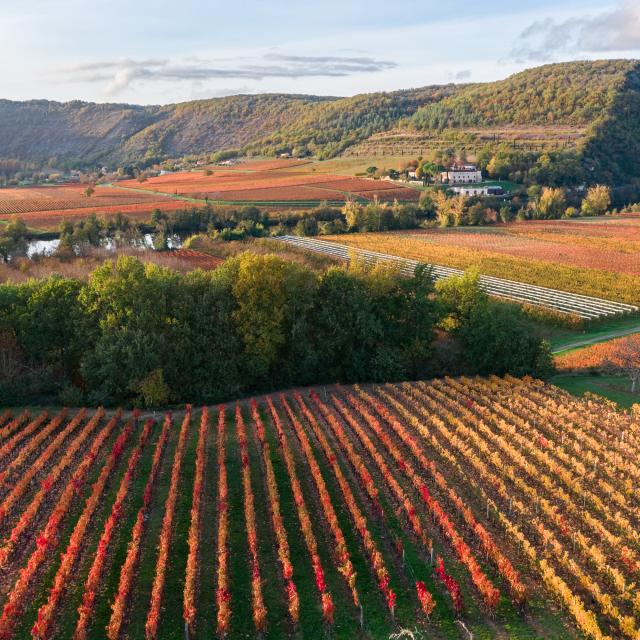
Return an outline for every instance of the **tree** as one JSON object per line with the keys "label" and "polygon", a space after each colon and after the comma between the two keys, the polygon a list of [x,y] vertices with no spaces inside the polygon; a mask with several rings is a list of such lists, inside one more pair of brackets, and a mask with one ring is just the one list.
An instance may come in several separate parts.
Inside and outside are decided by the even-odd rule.
{"label": "tree", "polygon": [[491,301],[474,306],[465,322],[461,325],[458,334],[463,344],[465,360],[472,371],[481,375],[495,374],[502,375],[509,373],[516,376],[531,375],[543,378],[548,376],[553,370],[553,362],[549,345],[538,335],[532,322],[518,306]]}
{"label": "tree", "polygon": [[303,361],[289,360],[288,356],[299,351],[306,339],[305,320],[305,311],[313,302],[315,286],[315,276],[310,270],[272,255],[265,256],[245,254],[239,257],[237,264],[237,273],[233,287],[236,308],[233,314],[236,328],[244,343],[247,354],[251,357],[256,378],[262,384],[268,379],[285,377],[287,366],[303,367]]}
{"label": "tree", "polygon": [[136,386],[136,390],[139,391],[141,398],[146,407],[156,407],[166,405],[170,398],[170,389],[164,380],[163,369],[157,368],[144,377]]}
{"label": "tree", "polygon": [[341,211],[345,219],[347,230],[360,229],[363,221],[363,207],[355,201],[348,199],[345,203]]}
{"label": "tree", "polygon": [[16,254],[25,254],[27,247],[27,243],[26,239],[27,233],[27,227],[23,220],[17,216],[12,216],[8,223],[0,232],[0,256],[4,262],[9,262]]}
{"label": "tree", "polygon": [[561,217],[565,211],[566,207],[566,197],[564,189],[547,187],[543,189],[538,200],[537,207],[539,212],[544,219],[556,219]]}
{"label": "tree", "polygon": [[478,271],[474,269],[469,269],[461,276],[452,276],[436,282],[435,287],[439,302],[443,309],[445,316],[445,324],[446,328],[455,330],[468,321],[474,308],[487,304],[488,296],[480,287],[480,277]]}
{"label": "tree", "polygon": [[378,170],[379,169],[375,166],[369,166],[366,170],[367,175],[371,176],[375,174]]}
{"label": "tree", "polygon": [[604,185],[597,185],[589,189],[582,203],[581,212],[583,216],[593,216],[604,215],[607,211],[611,203],[611,192],[610,188]]}
{"label": "tree", "polygon": [[318,235],[318,222],[315,217],[305,216],[297,222],[294,231],[295,235],[302,236],[313,236]]}
{"label": "tree", "polygon": [[612,345],[611,351],[604,364],[606,368],[618,371],[623,371],[630,378],[631,386],[631,392],[635,394],[640,384],[640,335],[637,334],[615,341]]}
{"label": "tree", "polygon": [[84,193],[87,198],[90,198],[95,192],[95,191],[94,187],[90,185],[85,189]]}
{"label": "tree", "polygon": [[442,227],[447,227],[452,225],[453,221],[451,213],[451,204],[444,191],[438,190],[433,193],[433,203],[435,207],[436,216],[439,224]]}

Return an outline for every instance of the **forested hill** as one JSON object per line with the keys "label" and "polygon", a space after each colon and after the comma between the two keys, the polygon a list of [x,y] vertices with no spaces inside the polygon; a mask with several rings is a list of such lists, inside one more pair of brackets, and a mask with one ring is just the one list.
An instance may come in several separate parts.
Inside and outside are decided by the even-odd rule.
{"label": "forested hill", "polygon": [[75,162],[83,165],[132,163],[233,149],[251,153],[309,153],[322,158],[336,155],[375,136],[393,129],[431,137],[442,131],[454,141],[457,130],[509,127],[550,127],[561,125],[581,128],[581,155],[597,169],[603,165],[610,174],[620,171],[628,178],[640,177],[640,142],[640,62],[631,59],[547,65],[522,72],[501,81],[483,84],[447,85],[343,98],[275,94],[243,95],[162,106],[145,107],[119,104],[63,103],[43,101],[15,102],[0,100],[0,158],[40,163],[52,160],[52,164]]}
{"label": "forested hill", "polygon": [[421,108],[412,116],[411,123],[417,130],[432,129],[443,129],[505,125],[541,125],[554,124],[589,125],[609,112],[626,83],[629,75],[638,73],[639,63],[633,60],[594,61],[551,64],[524,71],[497,82],[471,85],[436,103]]}

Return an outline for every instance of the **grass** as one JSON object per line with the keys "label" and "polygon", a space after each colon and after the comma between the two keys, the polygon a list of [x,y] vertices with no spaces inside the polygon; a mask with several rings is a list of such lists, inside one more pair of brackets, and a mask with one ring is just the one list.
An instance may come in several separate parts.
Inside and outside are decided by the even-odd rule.
{"label": "grass", "polygon": [[629,408],[634,404],[640,403],[640,393],[631,394],[630,389],[630,384],[627,377],[618,375],[574,374],[560,374],[553,377],[550,382],[576,396],[580,397],[588,392],[596,394],[612,401],[624,408]]}
{"label": "grass", "polygon": [[318,173],[331,173],[349,175],[353,175],[365,173],[367,168],[375,166],[381,169],[399,169],[406,163],[415,157],[408,155],[376,156],[370,155],[368,156],[345,156],[322,161],[315,161],[310,165],[306,165],[303,169]]}
{"label": "grass", "polygon": [[545,320],[545,318],[531,318],[538,332],[550,344],[552,352],[556,355],[579,348],[582,343],[594,344],[607,341],[619,335],[623,335],[636,329],[640,333],[640,315],[633,314],[589,322],[580,327],[573,327],[568,324],[564,325]]}
{"label": "grass", "polygon": [[572,350],[581,343],[594,344],[607,341],[620,335],[627,335],[633,332],[640,332],[640,316],[636,314],[612,319],[608,319],[589,324],[582,330],[574,330],[562,327],[554,327],[549,330],[547,337],[554,353],[558,354]]}

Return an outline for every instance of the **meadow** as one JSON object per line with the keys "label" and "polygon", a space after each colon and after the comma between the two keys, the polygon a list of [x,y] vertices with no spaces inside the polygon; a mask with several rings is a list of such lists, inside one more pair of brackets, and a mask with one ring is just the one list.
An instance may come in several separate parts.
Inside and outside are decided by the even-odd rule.
{"label": "meadow", "polygon": [[335,386],[277,395],[163,416],[97,411],[4,412],[0,415],[1,519],[0,638],[140,638],[283,637],[388,638],[391,633],[410,627],[419,638],[566,638],[637,638],[640,604],[632,583],[638,569],[638,492],[629,479],[639,473],[634,459],[640,445],[637,420],[607,404],[574,399],[558,389],[534,380],[496,377],[364,386]]}

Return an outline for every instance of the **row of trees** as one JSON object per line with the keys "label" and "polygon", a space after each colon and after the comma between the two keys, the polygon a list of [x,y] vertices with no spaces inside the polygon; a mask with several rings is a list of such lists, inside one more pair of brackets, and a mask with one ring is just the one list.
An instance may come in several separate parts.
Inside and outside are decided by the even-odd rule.
{"label": "row of trees", "polygon": [[[113,403],[137,399],[152,404],[189,400],[212,402],[254,391],[321,382],[408,379],[459,371],[542,373],[546,350],[518,308],[490,303],[477,291],[477,282],[450,283],[449,288],[435,291],[429,272],[421,267],[411,279],[385,268],[332,268],[323,273],[268,255],[241,254],[213,272],[196,271],[183,275],[126,256],[97,268],[86,283],[56,276],[19,285],[0,285],[0,397],[3,402],[22,402],[62,390],[63,402]],[[451,315],[455,320],[452,336],[465,345],[455,358],[440,356],[434,350],[434,328]],[[477,296],[469,304],[469,290]],[[465,291],[457,297],[451,291]]]}
{"label": "row of trees", "polygon": [[449,195],[445,192],[437,190],[423,192],[420,202],[421,211],[431,211],[440,226],[444,227],[455,226],[472,226],[517,220],[570,218],[580,216],[594,216],[603,215],[611,210],[611,190],[601,184],[588,189],[582,198],[575,193],[570,193],[562,188],[532,186],[528,189],[526,198],[515,196],[509,200],[487,197],[466,197],[459,195]]}

